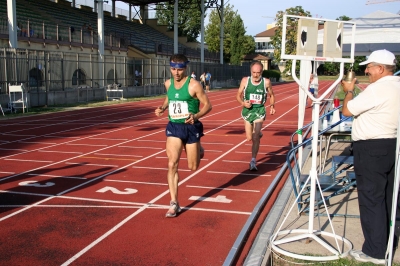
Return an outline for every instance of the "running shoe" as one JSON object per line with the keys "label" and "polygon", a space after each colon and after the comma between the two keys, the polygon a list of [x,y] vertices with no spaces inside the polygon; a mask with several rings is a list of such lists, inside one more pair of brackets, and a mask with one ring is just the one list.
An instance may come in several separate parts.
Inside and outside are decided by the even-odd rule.
{"label": "running shoe", "polygon": [[385,259],[379,259],[371,257],[367,255],[360,250],[352,250],[349,252],[352,257],[356,260],[362,262],[371,262],[375,264],[385,265]]}
{"label": "running shoe", "polygon": [[170,203],[170,207],[167,213],[166,212],[166,217],[169,218],[176,217],[177,215],[177,213],[181,212],[181,209],[178,202],[171,201]]}
{"label": "running shoe", "polygon": [[250,161],[250,166],[249,167],[250,171],[257,171],[258,170],[256,166],[256,162],[254,161]]}

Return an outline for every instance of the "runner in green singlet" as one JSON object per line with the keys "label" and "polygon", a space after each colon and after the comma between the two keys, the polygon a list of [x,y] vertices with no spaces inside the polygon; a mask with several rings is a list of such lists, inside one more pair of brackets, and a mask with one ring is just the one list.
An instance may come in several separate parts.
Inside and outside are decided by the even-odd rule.
{"label": "runner in green singlet", "polygon": [[252,157],[249,168],[252,172],[258,170],[256,166],[256,157],[259,149],[260,139],[262,136],[261,130],[263,122],[266,117],[265,103],[267,99],[267,92],[270,96],[270,113],[271,115],[275,114],[275,110],[274,106],[275,102],[275,97],[272,88],[270,80],[262,77],[263,66],[259,61],[255,61],[250,66],[251,76],[243,78],[239,87],[236,98],[243,108],[241,114],[245,124],[246,137],[248,141],[252,141]]}
{"label": "runner in green singlet", "polygon": [[[167,138],[166,145],[166,151],[168,159],[168,174],[167,174],[169,189],[171,198],[170,207],[165,217],[175,217],[181,210],[178,200],[178,184],[179,180],[178,167],[182,151],[185,149],[188,163],[188,168],[194,171],[198,169],[200,160],[205,153],[200,143],[200,139],[203,135],[203,124],[198,120],[212,110],[211,104],[200,83],[190,77],[186,73],[187,65],[189,62],[185,55],[179,54],[171,55],[170,62],[170,70],[173,78],[166,80],[164,84],[167,94],[162,105],[155,110],[156,116],[162,116],[165,110],[168,109],[169,122],[166,128],[166,134]],[[203,105],[200,110],[200,103]]]}

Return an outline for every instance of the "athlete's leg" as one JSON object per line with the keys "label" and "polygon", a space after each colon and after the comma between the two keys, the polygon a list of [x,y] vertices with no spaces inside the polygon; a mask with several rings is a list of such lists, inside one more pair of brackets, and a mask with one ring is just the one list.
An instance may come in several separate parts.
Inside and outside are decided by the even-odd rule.
{"label": "athlete's leg", "polygon": [[253,134],[253,124],[245,120],[244,122],[245,126],[245,130],[246,136],[247,141],[251,141],[253,137],[252,138]]}
{"label": "athlete's leg", "polygon": [[257,155],[259,150],[260,140],[261,135],[262,137],[261,130],[263,124],[263,120],[261,119],[253,122],[254,127],[253,125],[252,144],[252,158],[256,158]]}
{"label": "athlete's leg", "polygon": [[201,146],[200,142],[195,142],[197,143],[186,144],[185,146],[187,157],[188,164],[188,168],[193,171],[197,170],[199,166],[200,162],[200,150]]}
{"label": "athlete's leg", "polygon": [[[167,137],[166,146],[166,151],[168,159],[168,172],[167,176],[170,194],[171,198],[171,202],[178,202],[178,187],[179,177],[178,170],[179,162],[183,147],[183,144],[181,139],[174,137]],[[170,209],[168,212],[172,211]]]}

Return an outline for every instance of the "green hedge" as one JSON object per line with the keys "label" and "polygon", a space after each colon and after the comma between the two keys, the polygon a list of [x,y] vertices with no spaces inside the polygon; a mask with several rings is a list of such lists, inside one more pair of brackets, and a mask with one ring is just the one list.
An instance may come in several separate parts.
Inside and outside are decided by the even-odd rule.
{"label": "green hedge", "polygon": [[276,70],[264,70],[262,74],[263,77],[270,78],[276,78],[276,81],[279,81],[281,76],[281,75],[280,71]]}

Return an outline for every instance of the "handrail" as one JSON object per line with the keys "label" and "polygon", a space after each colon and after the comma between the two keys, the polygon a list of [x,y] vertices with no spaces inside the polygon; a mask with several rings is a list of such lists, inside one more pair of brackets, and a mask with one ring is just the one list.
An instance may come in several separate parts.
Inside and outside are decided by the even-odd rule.
{"label": "handrail", "polygon": [[[289,174],[291,178],[293,188],[296,199],[298,196],[298,192],[296,188],[299,183],[300,172],[297,162],[294,166],[295,169],[297,174],[297,181],[293,173],[293,169],[289,167]],[[310,138],[303,140],[303,142],[293,147],[293,145],[292,144],[292,149],[288,152],[286,160],[287,163],[290,163],[292,157],[292,153],[296,152],[299,148],[305,146],[305,145],[313,140],[313,139],[312,135]],[[330,130],[334,128],[343,122],[348,120],[352,117],[343,117],[337,122],[328,126],[328,127],[319,131],[318,136],[319,136]],[[341,105],[337,107],[328,112],[324,113],[323,115],[318,118],[322,119],[327,116],[330,115],[335,111],[341,108],[343,106]],[[312,127],[310,126],[314,124],[314,120],[312,122],[306,125],[302,128],[297,130],[296,132],[292,134],[292,136],[296,134],[300,130],[302,130],[308,127],[310,128]],[[300,205],[298,205],[299,211],[300,209]]]}

